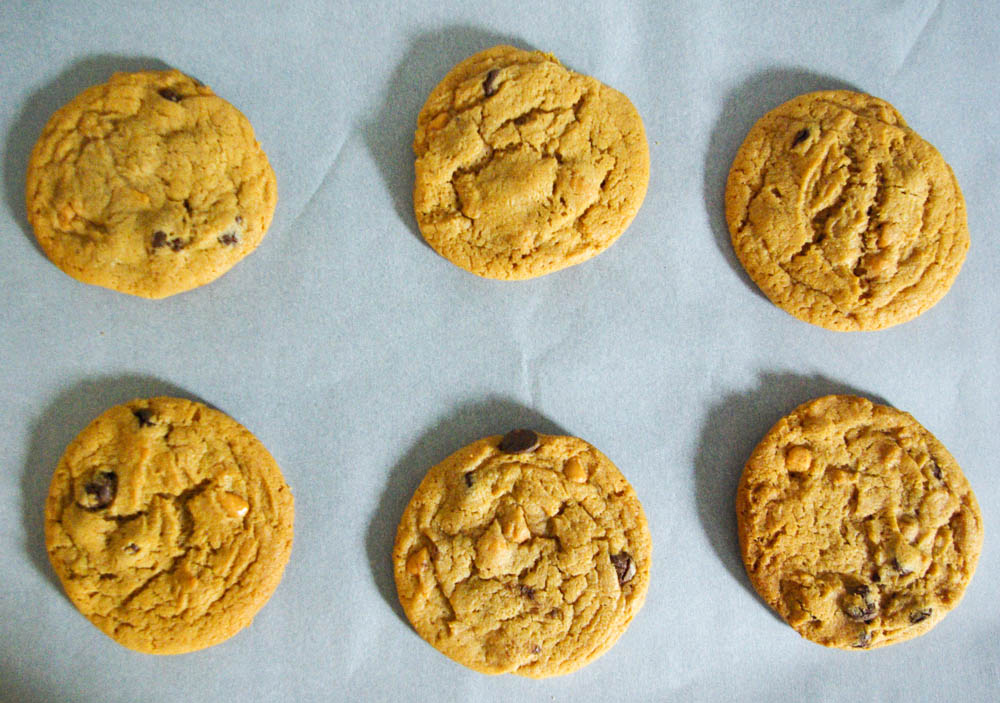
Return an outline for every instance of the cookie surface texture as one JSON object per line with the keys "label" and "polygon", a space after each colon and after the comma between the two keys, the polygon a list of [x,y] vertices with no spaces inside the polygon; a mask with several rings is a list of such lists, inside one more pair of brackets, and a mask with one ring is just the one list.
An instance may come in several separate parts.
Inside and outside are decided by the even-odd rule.
{"label": "cookie surface texture", "polygon": [[907,126],[899,112],[885,101],[859,93],[843,90],[804,94],[770,111],[753,126],[736,156],[727,181],[725,201],[726,215],[734,250],[749,275],[773,303],[799,319],[837,331],[875,330],[905,322],[928,310],[944,296],[960,271],[969,246],[965,202],[954,174],[937,150]]}
{"label": "cookie surface texture", "polygon": [[901,642],[927,632],[958,604],[975,570],[983,539],[982,518],[974,495],[959,466],[941,443],[908,414],[856,396],[826,396],[800,406],[774,426],[755,449],[745,467],[737,494],[738,533],[745,567],[752,584],[763,599],[803,637],[829,647],[863,650]]}
{"label": "cookie surface texture", "polygon": [[579,438],[541,435],[522,429],[503,436],[487,437],[460,450],[430,470],[406,509],[398,529],[393,558],[398,595],[409,620],[422,637],[443,653],[471,669],[488,674],[513,673],[535,678],[571,673],[601,655],[618,640],[642,605],[648,587],[651,547],[646,519],[634,491],[614,465],[596,449]]}
{"label": "cookie surface texture", "polygon": [[42,250],[60,269],[80,281],[147,298],[162,298],[206,284],[222,275],[259,245],[271,222],[277,198],[276,178],[247,118],[212,90],[175,70],[115,74],[108,82],[87,89],[51,117],[32,151],[28,167],[26,195],[28,217]]}
{"label": "cookie surface texture", "polygon": [[419,229],[432,248],[456,265],[482,277],[510,280],[537,277],[587,260],[609,247],[632,222],[645,196],[649,175],[648,147],[641,118],[626,96],[590,77],[566,70],[552,55],[499,46],[476,54],[457,65],[432,92],[419,114],[414,146],[416,154],[414,205]]}
{"label": "cookie surface texture", "polygon": [[294,512],[293,498],[274,459],[250,432],[222,413],[192,401],[161,397],[134,401],[108,409],[83,430],[69,446],[55,470],[45,508],[45,533],[48,554],[70,600],[98,628],[129,649],[155,654],[179,654],[218,644],[248,625],[278,585],[292,548]]}

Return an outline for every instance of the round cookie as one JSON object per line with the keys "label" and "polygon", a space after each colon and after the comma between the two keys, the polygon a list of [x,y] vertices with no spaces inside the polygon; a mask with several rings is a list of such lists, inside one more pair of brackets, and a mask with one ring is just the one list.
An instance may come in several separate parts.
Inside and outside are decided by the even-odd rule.
{"label": "round cookie", "polygon": [[735,157],[726,185],[726,216],[735,252],[752,279],[775,304],[799,319],[830,329],[844,331],[880,329],[910,320],[935,305],[948,291],[963,264],[969,245],[965,203],[954,173],[936,149],[911,130],[893,106],[873,96],[842,90],[804,94],[773,109],[753,126]]}
{"label": "round cookie", "polygon": [[247,118],[207,87],[175,70],[114,74],[107,83],[87,89],[51,116],[33,150],[28,165],[26,195],[28,217],[42,250],[60,269],[78,280],[146,298],[162,298],[214,281],[259,245],[271,222],[277,198],[275,176]]}
{"label": "round cookie", "polygon": [[274,459],[250,432],[223,413],[189,400],[161,397],[114,406],[95,419],[71,442],[55,471],[44,511],[47,552],[71,602],[96,626],[125,647],[154,655],[183,653],[218,644],[248,625],[277,587],[290,554],[293,537],[294,506],[292,496]]}
{"label": "round cookie", "polygon": [[643,604],[649,581],[651,543],[645,516],[635,493],[617,468],[595,448],[578,438],[540,435],[528,430],[516,430],[506,435],[489,437],[461,449],[430,470],[414,494],[401,519],[392,555],[399,600],[418,634],[443,653],[469,668],[487,674],[512,673],[538,678],[570,673],[597,658],[616,642]]}
{"label": "round cookie", "polygon": [[941,443],[908,414],[855,396],[833,395],[806,402],[776,424],[755,449],[743,470],[736,501],[739,541],[749,579],[762,598],[805,638],[832,648],[868,649],[900,642],[927,632],[958,604],[975,570],[983,539],[982,517],[973,493],[959,466]]}
{"label": "round cookie", "polygon": [[622,94],[592,78],[565,69],[551,54],[499,45],[474,55],[455,66],[432,92],[419,114],[414,146],[416,154],[414,204],[417,222],[426,242],[452,263],[482,277],[511,280],[536,277],[585,261],[609,247],[626,229],[642,205],[649,179],[649,153],[642,120],[629,100]]}

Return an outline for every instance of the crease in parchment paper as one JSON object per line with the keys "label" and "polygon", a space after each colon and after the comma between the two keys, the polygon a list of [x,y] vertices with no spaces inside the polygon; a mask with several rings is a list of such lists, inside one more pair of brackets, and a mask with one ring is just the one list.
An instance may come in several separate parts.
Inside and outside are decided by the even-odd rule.
{"label": "crease in parchment paper", "polygon": [[938,0],[934,7],[927,15],[919,29],[914,35],[913,39],[905,51],[899,64],[889,77],[890,81],[896,77],[907,64],[919,44],[921,39],[933,25],[937,25],[940,21],[942,13],[942,1]]}

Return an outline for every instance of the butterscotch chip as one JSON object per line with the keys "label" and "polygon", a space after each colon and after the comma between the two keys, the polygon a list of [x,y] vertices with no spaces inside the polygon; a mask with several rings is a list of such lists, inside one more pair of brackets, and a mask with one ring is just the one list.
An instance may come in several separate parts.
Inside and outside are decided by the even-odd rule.
{"label": "butterscotch chip", "polygon": [[247,626],[277,587],[291,552],[294,517],[293,498],[274,459],[253,435],[225,414],[189,400],[159,397],[112,407],[87,426],[69,446],[55,470],[44,511],[47,552],[71,602],[96,626],[127,648],[154,654],[183,653],[217,644]]}
{"label": "butterscotch chip", "polygon": [[805,321],[834,330],[874,330],[905,322],[928,310],[944,296],[959,273],[969,246],[965,202],[954,174],[937,150],[907,126],[899,112],[884,100],[849,90],[809,93],[790,100],[765,115],[753,126],[735,157],[726,186],[726,214],[734,250],[751,278],[777,306]]}
{"label": "butterscotch chip", "polygon": [[[938,440],[906,413],[853,396],[825,396],[802,405],[777,423],[764,437],[747,462],[739,486],[736,503],[739,540],[749,579],[762,598],[805,638],[832,648],[868,649],[900,642],[927,632],[958,604],[975,570],[983,540],[982,519],[974,494],[957,463]],[[788,462],[793,449],[807,448],[811,459],[808,465]]]}
{"label": "butterscotch chip", "polygon": [[27,214],[41,248],[59,268],[77,280],[148,298],[161,298],[203,285],[222,275],[259,245],[271,222],[277,198],[275,176],[247,118],[208,87],[175,70],[114,74],[108,82],[86,90],[51,116],[31,154],[27,176]]}
{"label": "butterscotch chip", "polygon": [[[491,436],[463,448],[429,470],[403,514],[396,536],[393,559],[398,595],[409,620],[423,639],[459,663],[486,674],[513,673],[537,678],[570,673],[603,654],[618,640],[642,605],[648,588],[651,552],[650,537],[644,513],[634,491],[614,465],[595,448],[578,438],[537,435],[533,450],[511,455],[500,447],[505,437]],[[590,479],[581,483],[566,476],[566,465],[574,461],[590,466]]]}
{"label": "butterscotch chip", "polygon": [[459,267],[490,279],[523,279],[539,276],[588,260],[611,245],[632,222],[645,196],[649,175],[648,147],[641,118],[626,96],[592,78],[565,69],[551,54],[499,46],[474,55],[457,65],[432,92],[418,117],[414,148],[416,154],[414,204],[417,222],[425,239],[437,251]]}

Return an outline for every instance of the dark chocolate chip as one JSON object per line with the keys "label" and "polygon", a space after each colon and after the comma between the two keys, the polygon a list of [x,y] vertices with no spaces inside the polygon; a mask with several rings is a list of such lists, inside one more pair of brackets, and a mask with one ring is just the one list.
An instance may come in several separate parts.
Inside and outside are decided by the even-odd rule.
{"label": "dark chocolate chip", "polygon": [[151,426],[155,423],[151,422],[154,415],[151,409],[145,408],[141,408],[133,411],[133,413],[138,420],[140,427]]}
{"label": "dark chocolate chip", "polygon": [[879,583],[881,579],[880,580],[880,575],[877,570],[872,572],[871,580],[876,583]]}
{"label": "dark chocolate chip", "polygon": [[492,69],[487,74],[483,84],[483,89],[486,97],[490,97],[495,94],[498,90],[495,84],[495,80],[499,73],[499,69]]}
{"label": "dark chocolate chip", "polygon": [[160,96],[170,101],[175,102],[180,102],[183,96],[168,88],[163,88],[158,91]]}
{"label": "dark chocolate chip", "polygon": [[140,549],[136,543],[130,543],[124,547],[124,551],[130,554],[138,553]]}
{"label": "dark chocolate chip", "polygon": [[636,569],[634,561],[630,555],[626,552],[622,552],[618,554],[610,555],[611,562],[615,569],[620,586],[623,585],[633,579],[636,573]]}
{"label": "dark chocolate chip", "polygon": [[183,202],[184,207],[186,211],[189,215],[192,213],[192,209],[190,203],[188,199],[185,199]]}
{"label": "dark chocolate chip", "polygon": [[537,644],[532,647],[532,653],[537,655],[541,653],[541,647]]}
{"label": "dark chocolate chip", "polygon": [[519,584],[519,590],[522,596],[533,600],[535,595],[535,589],[531,587],[521,584]]}
{"label": "dark chocolate chip", "polygon": [[244,221],[242,216],[238,214],[235,218],[235,223],[239,225],[241,225]]}
{"label": "dark chocolate chip", "polygon": [[938,464],[932,460],[930,461],[932,473],[935,478],[939,480],[942,478],[942,473],[940,468]]}
{"label": "dark chocolate chip", "polygon": [[870,587],[862,584],[851,591],[853,597],[849,597],[847,602],[844,607],[844,611],[848,618],[860,622],[869,622],[877,616],[878,612],[878,605],[872,595]]}
{"label": "dark chocolate chip", "polygon": [[169,241],[169,246],[171,250],[175,252],[179,251],[185,247],[186,243],[178,238],[174,238]]}
{"label": "dark chocolate chip", "polygon": [[97,473],[91,481],[84,485],[84,492],[90,501],[90,505],[82,506],[91,511],[102,509],[110,505],[116,496],[118,479],[117,474],[105,471]]}
{"label": "dark chocolate chip", "polygon": [[555,609],[550,610],[547,614],[548,617],[553,618],[560,617],[558,616],[562,613],[561,612],[558,608],[553,608]]}
{"label": "dark chocolate chip", "polygon": [[157,231],[153,233],[152,246],[155,248],[160,248],[167,245],[167,236],[165,232],[161,231]]}
{"label": "dark chocolate chip", "polygon": [[463,477],[466,485],[471,488],[473,484],[474,480],[473,473],[472,471],[465,473]]}
{"label": "dark chocolate chip", "polygon": [[911,612],[909,619],[911,624],[916,624],[921,622],[925,620],[932,615],[932,609],[924,609]]}
{"label": "dark chocolate chip", "polygon": [[224,245],[232,246],[236,245],[239,241],[235,233],[231,232],[226,232],[218,237],[219,242]]}
{"label": "dark chocolate chip", "polygon": [[537,448],[539,444],[539,437],[535,432],[529,429],[517,429],[509,432],[503,437],[499,444],[499,449],[503,452],[510,454],[515,454],[531,452]]}
{"label": "dark chocolate chip", "polygon": [[804,141],[809,137],[810,133],[809,128],[804,128],[797,133],[792,143],[792,147],[796,146]]}
{"label": "dark chocolate chip", "polygon": [[871,641],[871,634],[866,631],[862,631],[859,636],[857,641],[851,646],[857,648],[866,648],[870,645]]}

